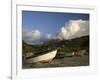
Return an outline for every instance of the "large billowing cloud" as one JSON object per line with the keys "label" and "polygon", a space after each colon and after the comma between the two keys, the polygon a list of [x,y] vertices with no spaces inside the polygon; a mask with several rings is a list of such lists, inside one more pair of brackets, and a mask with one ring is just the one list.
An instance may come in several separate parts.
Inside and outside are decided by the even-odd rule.
{"label": "large billowing cloud", "polygon": [[58,36],[58,38],[62,40],[65,39],[70,39],[83,36],[88,35],[89,35],[89,21],[85,20],[71,20],[65,24],[66,25],[62,27]]}
{"label": "large billowing cloud", "polygon": [[43,39],[43,40],[48,39],[57,39],[64,40],[71,39],[83,36],[89,35],[89,21],[87,20],[83,20],[79,19],[81,20],[70,20],[69,22],[65,23],[65,26],[61,27],[61,28],[57,35],[47,34],[44,35],[44,38],[42,34],[39,30],[25,31],[23,31],[23,40],[26,42],[31,44],[35,41]]}
{"label": "large billowing cloud", "polygon": [[24,30],[23,35],[23,40],[28,43],[32,43],[31,42],[36,40],[40,38],[41,36],[41,32],[38,30],[34,30],[30,31],[29,32],[27,31],[25,32]]}

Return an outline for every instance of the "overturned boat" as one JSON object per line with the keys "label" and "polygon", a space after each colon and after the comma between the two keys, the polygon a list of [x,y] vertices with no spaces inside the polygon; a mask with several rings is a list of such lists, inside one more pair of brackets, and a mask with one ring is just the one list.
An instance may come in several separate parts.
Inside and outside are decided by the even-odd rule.
{"label": "overturned boat", "polygon": [[57,49],[55,50],[50,50],[36,53],[33,55],[26,57],[26,63],[30,63],[43,62],[47,62],[52,60],[53,58],[54,60],[54,56],[55,57],[57,53]]}

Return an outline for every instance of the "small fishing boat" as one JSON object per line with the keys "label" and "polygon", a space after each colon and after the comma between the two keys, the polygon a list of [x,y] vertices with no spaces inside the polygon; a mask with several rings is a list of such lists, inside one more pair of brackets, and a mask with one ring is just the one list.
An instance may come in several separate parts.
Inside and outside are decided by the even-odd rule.
{"label": "small fishing boat", "polygon": [[30,63],[43,62],[47,62],[52,60],[53,58],[54,60],[54,56],[55,57],[57,53],[57,49],[55,50],[50,50],[37,53],[34,53],[37,55],[31,55],[33,56],[26,57],[26,63]]}

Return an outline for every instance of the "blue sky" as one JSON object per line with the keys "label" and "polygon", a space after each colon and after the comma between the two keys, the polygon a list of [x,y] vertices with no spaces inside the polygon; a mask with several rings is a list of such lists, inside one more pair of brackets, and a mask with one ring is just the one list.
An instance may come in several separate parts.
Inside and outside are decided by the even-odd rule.
{"label": "blue sky", "polygon": [[57,34],[62,26],[64,26],[66,22],[68,22],[70,20],[80,20],[78,19],[85,20],[89,20],[89,14],[74,13],[65,13],[51,12],[43,12],[29,11],[22,11],[22,25],[24,30],[29,31],[33,30],[37,30],[41,31],[43,35],[46,34],[53,34],[51,35],[56,34]]}
{"label": "blue sky", "polygon": [[43,39],[69,39],[82,36],[90,34],[89,33],[89,14],[73,13],[68,13],[52,12],[42,12],[36,11],[38,12],[34,11],[22,11],[22,19],[23,35],[23,40],[28,43],[32,43],[33,45],[33,42],[41,40],[40,41]]}

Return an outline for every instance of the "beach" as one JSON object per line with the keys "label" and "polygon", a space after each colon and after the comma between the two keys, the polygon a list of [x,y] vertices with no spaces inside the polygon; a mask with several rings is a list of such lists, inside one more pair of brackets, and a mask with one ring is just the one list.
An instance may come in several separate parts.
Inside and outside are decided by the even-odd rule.
{"label": "beach", "polygon": [[55,58],[51,61],[47,62],[36,62],[38,63],[29,64],[27,63],[23,65],[23,69],[27,69],[32,68],[32,69],[37,68],[47,68],[60,67],[74,67],[85,66],[89,66],[89,55],[85,55],[81,56],[70,56],[59,58]]}

